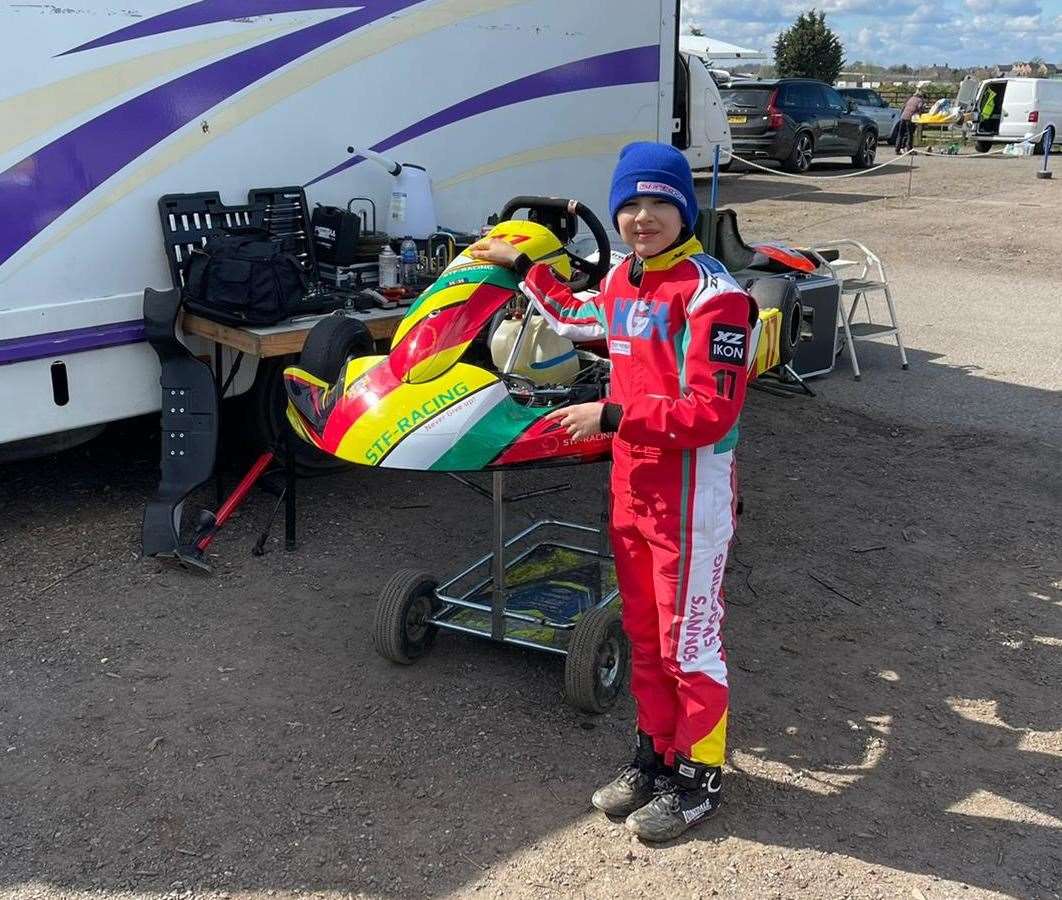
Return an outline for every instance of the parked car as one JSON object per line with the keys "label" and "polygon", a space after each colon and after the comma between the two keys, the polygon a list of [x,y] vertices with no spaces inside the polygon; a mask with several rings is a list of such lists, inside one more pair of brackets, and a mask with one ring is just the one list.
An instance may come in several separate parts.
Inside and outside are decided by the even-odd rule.
{"label": "parked car", "polygon": [[799,173],[806,172],[814,158],[848,156],[857,168],[870,167],[874,163],[879,131],[873,119],[859,112],[855,103],[842,97],[834,88],[822,82],[808,79],[775,79],[733,83],[720,91],[727,114],[735,154],[740,157],[778,160],[786,170]]}
{"label": "parked car", "polygon": [[[1052,123],[1056,126],[1055,144],[1062,142],[1062,98],[1062,81],[1034,78],[987,79],[981,85],[974,103],[974,122],[973,135],[977,152],[988,152],[995,143],[1015,143],[1040,134],[1046,125]],[[1036,153],[1043,153],[1045,148],[1045,137],[1039,137],[1036,144]]]}
{"label": "parked car", "polygon": [[844,98],[854,100],[859,112],[871,118],[877,126],[879,135],[889,144],[894,143],[900,115],[900,110],[890,106],[877,91],[867,88],[839,88],[838,93]]}

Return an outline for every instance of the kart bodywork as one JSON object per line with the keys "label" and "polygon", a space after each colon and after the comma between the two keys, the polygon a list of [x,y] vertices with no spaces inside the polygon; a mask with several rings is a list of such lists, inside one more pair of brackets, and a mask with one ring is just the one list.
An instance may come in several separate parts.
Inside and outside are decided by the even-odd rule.
{"label": "kart bodywork", "polygon": [[[544,416],[558,406],[605,396],[609,363],[586,350],[577,350],[581,370],[572,384],[540,385],[522,377],[461,361],[472,343],[515,298],[518,305],[521,294],[517,276],[506,268],[483,263],[463,254],[457,257],[430,288],[413,303],[394,335],[389,355],[348,358],[334,384],[296,366],[285,370],[289,421],[297,434],[326,453],[359,465],[412,470],[452,472],[591,462],[609,456],[611,434],[573,441],[555,421],[544,421]],[[561,277],[571,276],[571,260],[555,233],[535,221],[515,220],[499,223],[488,235],[509,241],[532,259],[551,264]],[[761,312],[752,378],[787,361],[782,358],[783,310],[765,308]]]}

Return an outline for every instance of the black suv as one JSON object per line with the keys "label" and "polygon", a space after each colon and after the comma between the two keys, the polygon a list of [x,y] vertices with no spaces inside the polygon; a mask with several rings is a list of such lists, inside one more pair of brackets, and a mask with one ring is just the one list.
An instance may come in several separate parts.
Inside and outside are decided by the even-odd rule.
{"label": "black suv", "polygon": [[856,167],[865,168],[874,164],[879,131],[873,120],[857,111],[855,103],[845,99],[832,87],[822,82],[806,79],[778,79],[774,80],[733,82],[720,90],[730,126],[734,154],[748,158],[763,157],[780,161],[786,170],[805,173],[815,157],[849,156]]}

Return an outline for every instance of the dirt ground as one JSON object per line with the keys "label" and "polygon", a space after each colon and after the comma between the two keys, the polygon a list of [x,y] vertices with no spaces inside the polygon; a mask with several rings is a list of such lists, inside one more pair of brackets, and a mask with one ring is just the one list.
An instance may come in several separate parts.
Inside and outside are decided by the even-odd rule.
{"label": "dirt ground", "polygon": [[[258,493],[214,545],[216,575],[202,578],[139,557],[139,522],[157,474],[157,434],[149,419],[121,424],[83,448],[0,470],[0,898],[540,896],[615,897],[1058,897],[1062,886],[1062,418],[1058,304],[1059,183],[1034,181],[1031,160],[926,160],[906,170],[802,188],[777,176],[727,175],[720,196],[739,210],[747,235],[809,241],[848,236],[874,246],[891,266],[912,359],[911,372],[900,372],[894,349],[867,346],[859,384],[844,367],[816,383],[817,399],[750,394],[740,451],[745,508],[727,582],[732,708],[724,812],[671,846],[645,847],[589,807],[589,794],[628,754],[633,708],[629,700],[598,719],[574,712],[562,701],[562,666],[556,658],[447,635],[414,667],[396,668],[373,653],[369,629],[376,593],[394,570],[408,565],[443,574],[487,544],[488,504],[445,477],[359,472],[301,483],[300,549],[288,554],[274,537],[262,559],[248,552],[274,500]],[[593,517],[603,468],[514,476],[520,488],[572,480],[573,492],[526,502],[519,513]]]}

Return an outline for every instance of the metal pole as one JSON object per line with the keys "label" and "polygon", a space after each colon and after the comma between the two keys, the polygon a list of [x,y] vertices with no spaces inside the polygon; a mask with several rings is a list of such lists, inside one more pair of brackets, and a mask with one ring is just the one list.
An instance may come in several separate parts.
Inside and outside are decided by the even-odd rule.
{"label": "metal pole", "polygon": [[1045,127],[1042,139],[1043,147],[1044,148],[1042,169],[1037,172],[1037,179],[1052,179],[1053,173],[1049,171],[1049,159],[1052,146],[1054,142],[1056,133],[1054,124],[1050,123]]}
{"label": "metal pole", "polygon": [[492,475],[493,503],[492,532],[493,555],[492,566],[492,589],[491,638],[498,641],[504,640],[506,630],[505,607],[506,603],[504,551],[505,547],[504,530],[504,470],[495,470]]}
{"label": "metal pole", "polygon": [[295,456],[296,448],[295,443],[296,437],[286,419],[282,424],[283,432],[283,450],[285,462],[285,487],[284,492],[285,514],[285,549],[290,552],[296,550],[296,465]]}
{"label": "metal pole", "polygon": [[710,191],[710,198],[708,215],[706,245],[704,249],[710,255],[714,254],[715,250],[716,226],[716,217],[715,213],[717,204],[719,171],[720,145],[717,143],[714,149],[713,170]]}
{"label": "metal pole", "polygon": [[717,205],[718,188],[720,155],[720,146],[717,142],[714,149],[713,170],[713,175],[711,184],[710,205],[710,209],[715,210]]}

